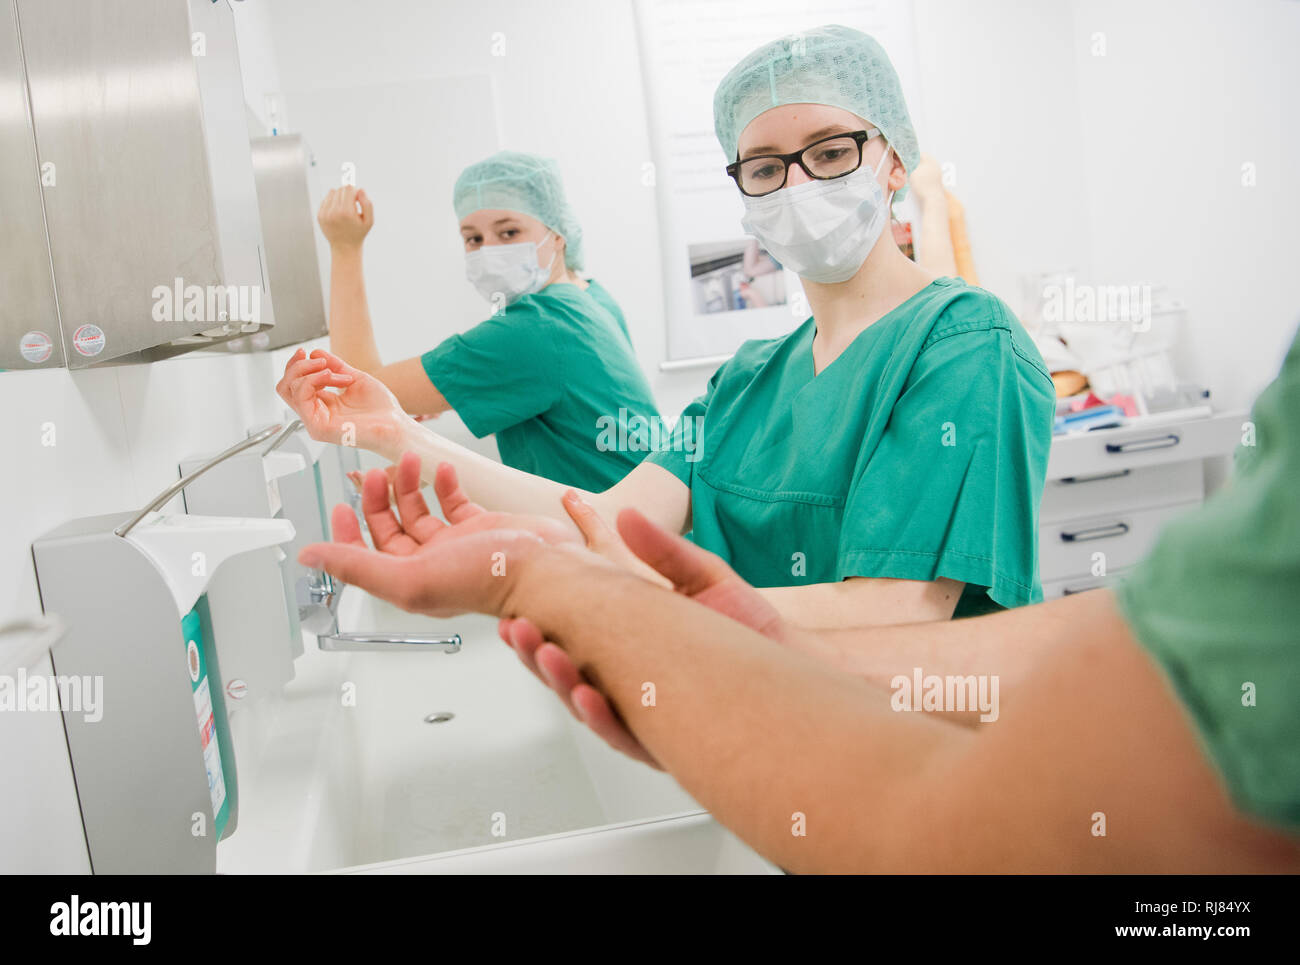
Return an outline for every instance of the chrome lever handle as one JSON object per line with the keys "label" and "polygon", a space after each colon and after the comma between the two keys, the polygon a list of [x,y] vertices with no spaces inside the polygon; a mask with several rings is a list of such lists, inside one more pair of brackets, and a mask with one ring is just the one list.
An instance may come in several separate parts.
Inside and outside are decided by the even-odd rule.
{"label": "chrome lever handle", "polygon": [[320,651],[406,652],[433,651],[451,654],[459,652],[462,645],[460,634],[442,635],[412,634],[387,634],[352,632],[348,633],[335,633],[318,636],[317,641]]}

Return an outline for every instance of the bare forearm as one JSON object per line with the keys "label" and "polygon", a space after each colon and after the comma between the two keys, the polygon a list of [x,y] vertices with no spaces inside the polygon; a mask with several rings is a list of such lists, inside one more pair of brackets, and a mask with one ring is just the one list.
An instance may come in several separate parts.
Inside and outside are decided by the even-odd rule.
{"label": "bare forearm", "polygon": [[805,631],[801,648],[814,652],[839,669],[885,685],[898,674],[911,674],[915,668],[941,675],[996,674],[1007,680],[1018,679],[1028,672],[1042,655],[1051,651],[1052,641],[1064,639],[1076,620],[1089,613],[1095,604],[1090,594],[1080,594],[1047,607],[1023,608],[1009,612],[992,621],[987,618],[921,623],[908,626],[851,628]]}
{"label": "bare forearm", "polygon": [[348,363],[366,372],[374,373],[382,366],[375,339],[366,297],[361,246],[331,247],[330,316],[330,351]]}
{"label": "bare forearm", "polygon": [[919,623],[949,619],[961,594],[963,584],[949,580],[921,581],[881,578],[857,578],[838,582],[786,587],[770,587],[759,590],[777,609],[788,623],[807,629],[819,630]]}
{"label": "bare forearm", "polygon": [[367,444],[372,450],[395,464],[406,451],[416,452],[422,462],[421,478],[432,484],[439,464],[447,461],[456,468],[460,483],[471,500],[490,510],[551,517],[571,528],[575,537],[585,539],[562,505],[562,494],[573,488],[611,526],[622,508],[636,508],[666,528],[680,533],[687,527],[689,518],[689,490],[665,469],[644,462],[607,491],[595,493],[516,470],[452,442],[414,420],[402,419],[385,438]]}
{"label": "bare forearm", "polygon": [[530,617],[547,637],[566,649],[593,684],[606,693],[632,732],[690,793],[764,855],[791,871],[820,871],[900,867],[904,859],[893,852],[891,828],[904,818],[927,766],[963,748],[974,735],[938,720],[891,712],[887,695],[863,681],[836,672],[682,597],[615,570],[596,569],[552,552],[527,566],[505,602],[506,615]]}
{"label": "bare forearm", "polygon": [[[551,517],[571,527],[576,538],[582,537],[562,506],[561,497],[570,487],[512,468],[449,440],[413,420],[403,419],[391,437],[377,442],[373,451],[395,464],[407,452],[414,452],[421,460],[421,479],[432,485],[439,464],[445,462],[454,465],[462,487],[471,500],[489,510]],[[586,498],[594,500],[600,498],[579,489]]]}

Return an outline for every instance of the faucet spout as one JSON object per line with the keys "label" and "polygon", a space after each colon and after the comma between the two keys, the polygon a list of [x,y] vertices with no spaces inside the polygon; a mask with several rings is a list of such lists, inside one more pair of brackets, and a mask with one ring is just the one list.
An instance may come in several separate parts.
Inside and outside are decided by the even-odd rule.
{"label": "faucet spout", "polygon": [[447,635],[368,632],[340,632],[336,613],[345,584],[322,571],[313,571],[310,577],[300,578],[297,585],[300,620],[302,626],[317,637],[318,648],[323,651],[386,652],[439,652],[451,654],[461,651],[462,639],[457,633]]}

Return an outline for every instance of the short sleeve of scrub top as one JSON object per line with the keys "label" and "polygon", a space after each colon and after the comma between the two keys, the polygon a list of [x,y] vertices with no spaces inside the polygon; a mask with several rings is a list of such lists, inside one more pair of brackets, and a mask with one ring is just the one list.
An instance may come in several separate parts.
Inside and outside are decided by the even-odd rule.
{"label": "short sleeve of scrub top", "polygon": [[1244,812],[1291,829],[1300,829],[1300,339],[1296,337],[1276,380],[1259,396],[1242,441],[1232,477],[1203,506],[1167,526],[1148,555],[1116,589],[1120,609],[1139,643],[1163,670],[1236,803]]}
{"label": "short sleeve of scrub top", "polygon": [[1037,576],[1037,519],[1050,447],[1056,391],[1040,355],[1010,310],[992,294],[951,278],[942,277],[868,327],[820,373],[813,374],[814,319],[784,338],[746,343],[715,376],[709,391],[682,414],[702,418],[700,454],[689,464],[678,452],[658,452],[648,457],[691,486],[694,542],[725,558],[742,577],[757,586],[793,586],[864,577],[928,580],[944,577],[967,584],[954,615],[965,616],[1042,599]]}
{"label": "short sleeve of scrub top", "polygon": [[421,357],[421,362],[431,381],[474,435],[481,438],[545,412],[560,396],[563,376],[562,357],[553,325],[549,324],[538,300],[523,298],[462,334],[452,336]]}
{"label": "short sleeve of scrub top", "polygon": [[518,299],[499,313],[460,335],[453,336],[420,357],[426,374],[471,431],[480,438],[495,433],[501,461],[511,467],[596,493],[618,482],[645,457],[647,447],[630,432],[613,432],[614,426],[656,426],[658,415],[651,390],[620,326],[600,301],[575,284],[557,283]]}
{"label": "short sleeve of scrub top", "polygon": [[[1010,324],[1015,321],[995,303],[979,307],[984,318],[961,318],[938,325],[918,354],[875,451],[858,468],[858,477],[846,501],[836,577],[885,577],[926,581],[943,577],[987,590],[987,596],[1005,608],[1042,600],[1037,578],[1037,512],[1045,483],[1055,392],[1049,376],[1039,377],[1041,358],[1018,344]],[[966,598],[963,616],[983,600]]]}

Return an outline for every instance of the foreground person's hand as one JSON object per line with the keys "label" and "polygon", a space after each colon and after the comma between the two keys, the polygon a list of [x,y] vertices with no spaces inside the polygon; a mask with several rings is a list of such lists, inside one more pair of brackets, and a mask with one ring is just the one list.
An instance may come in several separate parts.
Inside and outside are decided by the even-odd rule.
{"label": "foreground person's hand", "polygon": [[[717,556],[659,527],[635,510],[625,510],[618,518],[618,535],[628,551],[664,578],[677,591],[782,643],[794,645],[798,632],[783,621],[776,609]],[[504,619],[499,624],[500,637],[513,648],[522,663],[557,694],[573,714],[614,749],[658,769],[663,768],[626,727],[606,697],[586,681],[569,655],[561,647],[546,641],[537,627],[526,618]],[[591,535],[570,506],[571,500],[566,496],[566,506],[590,542]]]}
{"label": "foreground person's hand", "polygon": [[602,556],[611,562],[655,584],[671,588],[671,583],[633,553],[621,537],[577,491],[571,488],[562,495],[562,504],[566,512],[582,534],[588,549]]}
{"label": "foreground person's hand", "polygon": [[523,664],[558,695],[572,714],[616,750],[655,769],[664,769],[624,725],[605,696],[585,680],[568,654],[556,644],[546,641],[538,628],[529,619],[507,619],[500,620],[498,629],[502,639],[511,646]]}
{"label": "foreground person's hand", "polygon": [[398,465],[390,502],[389,479],[384,470],[371,470],[364,478],[362,508],[375,548],[367,548],[356,516],[347,505],[336,506],[332,515],[334,542],[310,544],[298,554],[301,564],[318,568],[409,611],[440,617],[467,612],[499,613],[519,568],[545,545],[561,545],[588,556],[600,566],[604,563],[581,547],[566,526],[548,518],[488,512],[467,499],[450,464],[439,465],[434,485],[446,522],[432,515],[420,491],[420,459],[409,452]]}
{"label": "foreground person's hand", "polygon": [[308,355],[300,348],[288,361],[284,375],[276,387],[277,394],[297,413],[311,437],[321,441],[373,450],[394,444],[399,437],[401,426],[411,421],[393,394],[380,380],[347,364],[336,356],[318,348]]}

